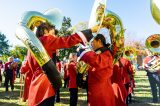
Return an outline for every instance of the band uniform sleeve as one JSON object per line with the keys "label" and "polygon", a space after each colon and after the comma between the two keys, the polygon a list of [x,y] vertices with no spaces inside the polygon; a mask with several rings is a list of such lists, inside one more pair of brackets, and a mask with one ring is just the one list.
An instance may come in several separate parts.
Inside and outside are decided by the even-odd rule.
{"label": "band uniform sleeve", "polygon": [[4,71],[7,71],[9,63],[10,62],[6,62],[4,66]]}
{"label": "band uniform sleeve", "polygon": [[95,67],[99,69],[100,70],[106,68],[113,69],[113,59],[111,53],[108,51],[104,52],[106,53],[96,54],[96,53],[92,51],[89,51],[87,52],[83,54],[83,53],[82,51],[83,56],[79,59],[81,60],[93,67]]}
{"label": "band uniform sleeve", "polygon": [[24,74],[29,71],[29,65],[27,59],[22,65],[20,69],[20,73],[23,74]]}
{"label": "band uniform sleeve", "polygon": [[88,31],[77,32],[77,33],[67,36],[61,37],[50,37],[50,39],[48,43],[48,46],[52,48],[54,50],[64,48],[69,48],[79,43],[81,43],[85,45],[88,44],[88,43],[91,39],[93,36],[91,33],[92,32],[88,30]]}

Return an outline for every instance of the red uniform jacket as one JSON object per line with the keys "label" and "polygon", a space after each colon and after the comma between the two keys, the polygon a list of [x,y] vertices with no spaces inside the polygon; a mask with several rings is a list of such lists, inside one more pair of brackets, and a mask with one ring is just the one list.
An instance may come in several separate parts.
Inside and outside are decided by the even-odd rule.
{"label": "red uniform jacket", "polygon": [[[13,70],[12,75],[12,79],[13,77],[12,83],[14,83],[16,76],[16,66],[15,66],[13,67],[12,68],[12,72]],[[4,71],[7,71],[7,70],[10,66],[9,65],[13,62],[6,62],[4,66],[5,66],[4,69]],[[6,72],[6,73],[7,73],[8,72]]]}
{"label": "red uniform jacket", "polygon": [[113,64],[112,66],[113,60],[111,53],[108,51],[104,51],[104,52],[100,54],[96,54],[95,52],[90,51],[88,52],[82,52],[82,55],[79,56],[82,57],[81,60],[90,65],[92,67],[91,71],[89,68],[88,73],[88,105],[91,106],[115,106],[115,99],[114,92],[112,87],[110,78],[112,74],[113,70]]}
{"label": "red uniform jacket", "polygon": [[73,61],[71,61],[68,66],[68,70],[69,82],[69,88],[77,88],[76,79],[76,74],[77,76],[76,69],[76,63]]}
{"label": "red uniform jacket", "polygon": [[29,67],[28,62],[29,61],[25,61],[22,65],[20,71],[21,74],[25,74],[25,77],[24,81],[25,79],[24,84],[24,88],[23,95],[23,99],[26,100],[28,99],[29,91],[30,86],[33,74]]}
{"label": "red uniform jacket", "polygon": [[[55,91],[51,85],[48,79],[44,73],[43,72],[41,68],[38,64],[36,60],[31,54],[29,51],[27,59],[29,66],[29,67],[33,74],[33,78],[32,78],[30,87],[29,91],[28,104],[29,106],[33,106],[37,105],[46,99],[50,97],[55,95]],[[56,52],[56,49],[65,48],[67,48],[72,47],[72,46],[82,42],[82,40],[77,33],[73,35],[65,37],[55,37],[51,35],[49,36],[42,36],[40,39],[47,52],[50,57],[52,56],[52,54]]]}
{"label": "red uniform jacket", "polygon": [[3,65],[1,63],[0,65],[0,76],[1,74],[1,70]]}
{"label": "red uniform jacket", "polygon": [[1,70],[3,66],[3,64],[0,64],[0,82],[1,84],[2,80]]}
{"label": "red uniform jacket", "polygon": [[152,59],[151,56],[148,56],[144,58],[143,61],[143,66],[144,68],[148,68],[148,67],[147,63]]}
{"label": "red uniform jacket", "polygon": [[57,69],[61,74],[61,62],[57,62],[56,64],[57,68]]}
{"label": "red uniform jacket", "polygon": [[121,69],[116,63],[113,68],[113,73],[111,78],[112,86],[114,91],[116,103],[116,106],[126,106],[126,105],[125,101],[128,94],[126,89],[123,83],[122,78]]}
{"label": "red uniform jacket", "polygon": [[[156,64],[158,64],[159,60],[158,62],[157,60],[159,59],[160,61],[160,58],[159,56],[148,56],[144,58],[143,61],[143,68],[145,68],[147,70],[150,66],[149,67],[147,63],[153,59],[154,58],[156,59],[152,62],[155,62],[156,60],[157,62]],[[160,74],[160,70],[157,70],[157,73]]]}
{"label": "red uniform jacket", "polygon": [[69,65],[65,63],[64,66],[64,81],[67,77],[68,79],[68,73],[69,75],[68,70],[68,66],[66,65]]}
{"label": "red uniform jacket", "polygon": [[128,60],[124,58],[120,58],[120,62],[121,62],[123,66],[122,75],[123,84],[124,84],[130,83],[131,79],[130,81],[130,76],[134,77],[133,76],[134,72],[133,71],[132,66],[129,60]]}

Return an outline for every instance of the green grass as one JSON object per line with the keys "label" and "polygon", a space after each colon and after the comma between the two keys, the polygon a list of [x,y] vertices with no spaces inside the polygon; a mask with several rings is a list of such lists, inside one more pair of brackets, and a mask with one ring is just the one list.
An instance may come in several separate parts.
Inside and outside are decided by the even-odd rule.
{"label": "green grass", "polygon": [[[150,86],[148,81],[148,77],[146,76],[146,72],[144,71],[137,71],[135,76],[135,80],[136,88],[134,89],[133,102],[132,104],[129,104],[129,106],[160,106],[160,103],[158,104],[151,103],[152,99],[151,93],[150,90]],[[24,102],[23,102],[19,99],[20,91],[20,86],[19,79],[16,79],[14,95],[15,96],[9,99],[7,99],[3,96],[5,96],[5,89],[4,87],[0,87],[0,106],[25,106],[28,104]],[[67,88],[62,88],[60,89],[61,91],[60,93],[61,97],[61,101],[60,103],[56,103],[55,106],[69,106],[69,93]],[[78,106],[87,106],[87,104],[86,99],[87,101],[86,91],[84,89],[80,89],[78,95]]]}
{"label": "green grass", "polygon": [[135,75],[135,81],[136,87],[134,88],[133,103],[128,106],[160,106],[160,103],[152,103],[152,99],[151,90],[148,80],[148,76],[146,76],[146,72],[144,71],[137,71]]}

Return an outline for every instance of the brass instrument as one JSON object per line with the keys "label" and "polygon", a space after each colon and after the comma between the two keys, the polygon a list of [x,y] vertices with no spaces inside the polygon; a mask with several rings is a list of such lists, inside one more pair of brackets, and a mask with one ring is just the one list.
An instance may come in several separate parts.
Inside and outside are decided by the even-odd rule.
{"label": "brass instrument", "polygon": [[153,55],[155,54],[157,55],[153,57],[152,60],[147,63],[149,67],[148,66],[148,71],[152,72],[156,72],[160,70],[160,55],[159,57],[160,51],[160,34],[156,34],[149,36],[146,40],[145,44],[147,48],[151,51]]}
{"label": "brass instrument", "polygon": [[84,89],[86,89],[88,84],[87,81],[88,83],[87,79],[88,73],[87,72],[90,66],[84,62],[83,61],[79,61],[76,65],[76,70],[77,74],[76,81],[78,87]]}
{"label": "brass instrument", "polygon": [[113,55],[114,59],[113,64],[115,64],[121,56],[122,52],[123,54],[124,44],[124,30],[122,22],[119,16],[113,12],[106,9],[106,4],[107,0],[96,0],[92,9],[92,10],[89,22],[89,28],[93,26],[98,24],[99,26],[99,30],[96,32],[98,33],[100,29],[100,28],[104,27],[102,28],[107,28],[109,30],[110,36],[110,40],[112,45],[111,48],[113,52]]}
{"label": "brass instrument", "polygon": [[[148,71],[152,72],[156,72],[160,70],[160,56],[159,58],[160,50],[160,34],[156,34],[149,36],[146,40],[145,44],[148,49],[153,53],[151,54],[155,54],[158,56],[154,56],[147,64],[148,67],[149,65],[148,70]],[[159,24],[160,24],[160,1],[158,0],[150,0],[150,7],[152,15],[155,21]]]}
{"label": "brass instrument", "polygon": [[87,73],[88,68],[89,70],[89,65],[82,61],[79,61],[76,65],[76,69],[77,73],[83,74]]}
{"label": "brass instrument", "polygon": [[[160,34],[156,34],[149,36],[147,39],[145,44],[148,49],[153,52],[155,52],[159,54],[160,52]],[[159,25],[160,23],[160,1],[158,0],[151,0],[150,2],[151,12],[154,19]]]}
{"label": "brass instrument", "polygon": [[105,13],[105,15],[102,22],[102,27],[104,27],[108,29],[109,29],[110,33],[110,38],[112,46],[111,48],[114,53],[113,55],[114,59],[113,64],[115,64],[121,56],[122,52],[123,54],[124,46],[124,30],[122,22],[119,16],[114,13],[114,12],[107,10]]}
{"label": "brass instrument", "polygon": [[[99,30],[101,27],[101,26],[104,16],[106,8],[106,4],[107,0],[95,0],[94,5],[93,5],[90,17],[88,27],[90,28],[96,25],[99,25]],[[98,29],[97,34],[99,31]]]}
{"label": "brass instrument", "polygon": [[160,52],[160,34],[155,34],[150,36],[146,39],[145,46],[146,44],[146,46],[151,52],[159,54]]}
{"label": "brass instrument", "polygon": [[107,0],[102,0],[98,1],[99,0],[95,1],[90,18],[89,24],[89,28],[93,26],[98,24],[99,26],[99,31],[98,29],[97,34],[102,27],[107,29],[109,30],[110,36],[110,40],[112,45],[111,48],[113,52],[113,55],[114,59],[113,64],[115,64],[118,60],[123,52],[124,44],[124,30],[122,22],[119,16],[113,12],[106,9],[106,4]]}
{"label": "brass instrument", "polygon": [[[88,28],[86,27],[90,28],[98,24],[99,24],[99,29],[100,29],[103,19],[105,11],[106,5],[106,0],[95,0],[94,5],[93,5],[89,21],[86,25],[86,22],[81,22],[71,28],[70,29],[74,32],[78,31],[82,31],[83,30]],[[76,67],[77,73],[79,73],[83,75],[84,76],[87,72],[87,71],[89,68],[89,64],[86,64],[86,63],[82,61],[78,61]],[[83,46],[81,45],[80,44],[79,49],[82,48],[80,49],[85,48],[90,49],[88,45]],[[85,26],[82,26],[83,25]],[[98,31],[97,32],[98,34]]]}
{"label": "brass instrument", "polygon": [[[122,52],[123,54],[124,46],[124,30],[122,22],[119,16],[113,12],[108,10],[106,10],[106,0],[95,0],[94,6],[93,6],[89,22],[88,27],[89,28],[90,28],[98,24],[99,26],[99,30],[96,32],[98,33],[101,27],[105,28],[109,30],[111,43],[111,48],[114,53],[114,55],[113,53],[114,59],[113,64],[115,64],[121,56]],[[87,68],[87,64],[83,65],[80,65],[85,68],[81,68],[82,72],[85,71],[85,73]]]}
{"label": "brass instrument", "polygon": [[56,26],[56,28],[59,28],[61,26],[63,17],[60,10],[55,8],[56,9],[50,9],[43,13],[43,14],[39,12],[35,11],[29,11],[24,13],[22,17],[16,30],[16,37],[23,42],[26,47],[28,48],[31,53],[35,58],[37,62],[42,68],[45,74],[49,80],[51,84],[54,88],[58,88],[61,87],[62,84],[60,75],[56,68],[55,64],[54,63],[43,46],[42,44],[33,32],[34,28],[40,24],[42,22],[47,22],[51,24]]}
{"label": "brass instrument", "polygon": [[36,59],[40,66],[42,66],[47,62],[51,59],[50,58],[45,50],[45,49],[41,43],[32,31],[37,26],[42,22],[48,22],[53,25],[57,25],[55,26],[58,27],[61,25],[63,17],[62,16],[60,10],[56,9],[52,9],[48,10],[43,14],[39,12],[35,11],[29,11],[25,12],[20,20],[19,24],[16,30],[16,37],[22,41],[28,49],[29,49]]}
{"label": "brass instrument", "polygon": [[160,57],[153,57],[153,59],[147,63],[149,67],[148,68],[147,70],[151,72],[155,72],[160,71]]}
{"label": "brass instrument", "polygon": [[125,46],[124,53],[124,57],[125,57],[129,60],[134,60],[137,56],[136,51],[133,47],[129,46],[127,46],[126,48]]}
{"label": "brass instrument", "polygon": [[160,24],[160,1],[158,0],[151,0],[150,3],[150,7],[152,15],[155,21],[159,24]]}

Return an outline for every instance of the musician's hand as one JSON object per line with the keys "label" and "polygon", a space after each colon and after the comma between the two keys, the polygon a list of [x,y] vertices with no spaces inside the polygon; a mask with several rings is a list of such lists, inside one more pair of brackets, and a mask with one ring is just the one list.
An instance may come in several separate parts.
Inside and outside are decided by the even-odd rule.
{"label": "musician's hand", "polygon": [[95,25],[97,26],[93,26],[91,29],[92,33],[96,33],[99,29],[99,25]]}

